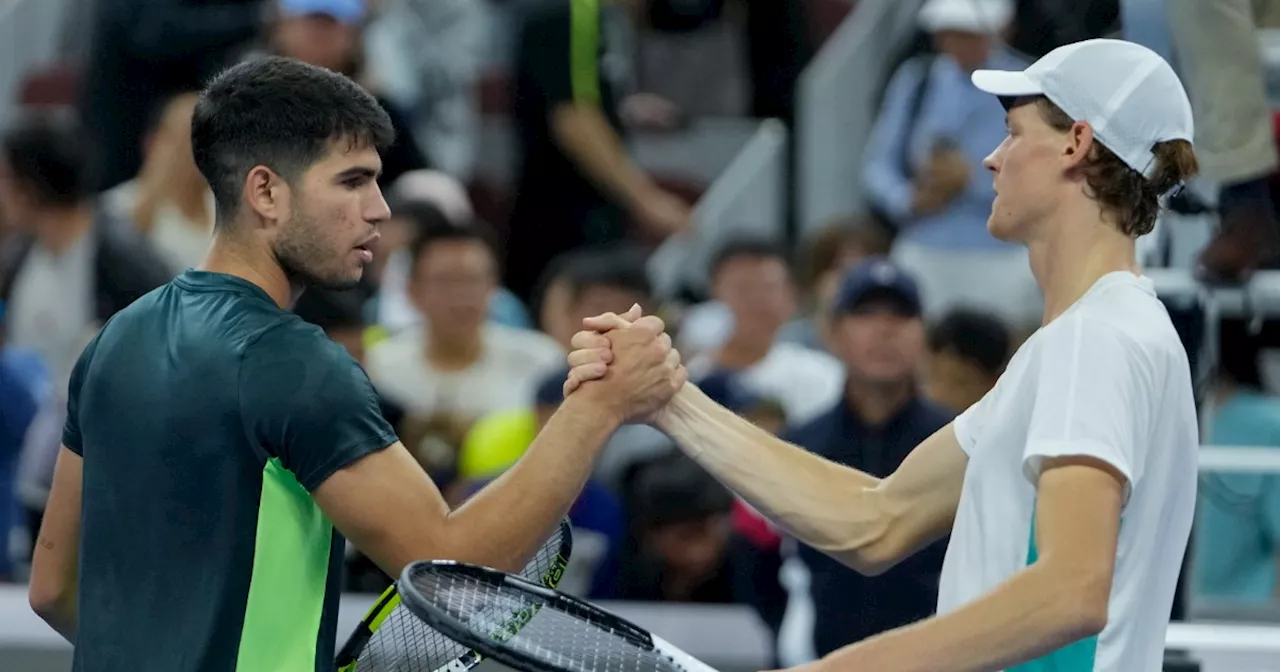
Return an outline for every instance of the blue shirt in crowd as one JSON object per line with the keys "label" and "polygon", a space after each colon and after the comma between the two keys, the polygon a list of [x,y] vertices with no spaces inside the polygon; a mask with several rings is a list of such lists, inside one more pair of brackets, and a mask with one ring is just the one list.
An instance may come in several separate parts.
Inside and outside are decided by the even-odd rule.
{"label": "blue shirt in crowd", "polygon": [[[942,54],[930,57],[918,57],[903,64],[892,77],[866,151],[863,179],[867,199],[897,221],[906,223],[899,237],[927,246],[950,249],[997,249],[1007,245],[990,236],[986,228],[994,195],[991,176],[981,162],[1005,139],[1005,111],[998,99],[975,88],[969,76],[951,57]],[[940,212],[916,219],[911,218],[913,190],[912,176],[905,173],[903,165],[904,147],[907,161],[917,170],[926,165],[937,142],[951,143],[964,155],[970,167],[970,183],[965,191]],[[994,69],[1023,70],[1027,64],[1006,49],[993,49],[985,67]],[[927,70],[927,76],[918,113],[913,123],[910,110]]]}
{"label": "blue shirt in crowd", "polygon": [[[1239,603],[1263,604],[1277,600],[1277,566],[1280,562],[1280,475],[1215,472],[1205,472],[1200,481],[1194,537],[1194,572],[1197,597]],[[1280,447],[1280,401],[1257,393],[1241,391],[1235,394],[1217,410],[1208,441],[1213,445],[1240,447]]]}

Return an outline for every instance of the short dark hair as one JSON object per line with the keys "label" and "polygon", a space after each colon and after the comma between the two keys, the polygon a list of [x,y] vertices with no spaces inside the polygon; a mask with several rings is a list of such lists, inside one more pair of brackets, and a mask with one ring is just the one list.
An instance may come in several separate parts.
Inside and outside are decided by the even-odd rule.
{"label": "short dark hair", "polygon": [[1012,339],[1010,331],[998,317],[984,312],[968,309],[954,309],[928,328],[927,339],[929,349],[934,352],[950,352],[977,365],[989,374],[998,374],[1003,370],[1011,354]]}
{"label": "short dark hair", "polygon": [[779,261],[790,270],[790,259],[784,247],[775,241],[764,238],[739,238],[730,241],[721,246],[713,256],[709,268],[709,277],[715,278],[725,265],[729,262],[743,257],[757,259],[771,259]]}
{"label": "short dark hair", "polygon": [[16,182],[31,193],[43,205],[69,207],[80,203],[93,194],[93,155],[88,135],[75,116],[69,113],[43,111],[26,115],[4,133],[0,148]]}
{"label": "short dark hair", "polygon": [[307,322],[318,326],[327,332],[337,329],[364,329],[368,323],[364,311],[364,294],[360,289],[336,291],[317,288],[307,288],[296,303],[293,312],[300,318]]}
{"label": "short dark hair", "polygon": [[612,247],[589,250],[566,261],[562,274],[569,288],[570,296],[576,301],[590,288],[605,287],[621,289],[646,297],[650,296],[652,291],[644,252],[634,247]]}
{"label": "short dark hair", "polygon": [[[435,206],[423,203],[424,208],[419,211],[424,217],[416,220],[418,229],[409,246],[412,261],[410,266],[416,271],[425,253],[432,245],[447,241],[472,241],[483,245],[497,262],[493,238],[487,226],[476,220],[462,223],[453,223]],[[426,209],[434,210],[438,217],[429,217],[425,216],[430,211]]]}
{"label": "short dark hair", "polygon": [[346,77],[293,59],[270,56],[241,63],[217,75],[203,91],[194,111],[192,122],[192,148],[195,161],[214,193],[220,223],[229,222],[239,210],[239,199],[245,177],[254,166],[265,165],[288,180],[294,180],[325,155],[332,142],[347,141],[356,146],[371,146],[381,151],[394,141],[395,133],[389,116],[373,96]]}
{"label": "short dark hair", "polygon": [[1263,390],[1260,358],[1264,343],[1262,331],[1253,329],[1250,320],[1235,318],[1223,319],[1219,331],[1218,365],[1218,376],[1226,378],[1237,385],[1255,391]]}

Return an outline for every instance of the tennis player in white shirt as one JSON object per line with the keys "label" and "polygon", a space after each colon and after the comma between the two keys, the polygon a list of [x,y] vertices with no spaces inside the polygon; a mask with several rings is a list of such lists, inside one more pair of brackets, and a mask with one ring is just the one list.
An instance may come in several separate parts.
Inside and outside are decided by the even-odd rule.
{"label": "tennis player in white shirt", "polygon": [[[687,384],[654,419],[683,449],[786,531],[866,574],[876,574],[949,532],[951,538],[942,573],[937,616],[847,647],[807,666],[807,672],[1148,671],[1161,669],[1167,623],[1192,520],[1196,493],[1198,435],[1189,364],[1168,315],[1135,261],[1135,238],[1152,230],[1161,196],[1195,174],[1192,113],[1185,91],[1169,64],[1144,47],[1122,41],[1090,40],[1058,48],[1021,72],[975,71],[972,83],[1006,102],[1009,135],[987,159],[997,194],[987,228],[998,238],[1025,244],[1046,304],[1043,325],[1018,351],[993,390],[949,425],[919,445],[894,474],[882,480],[830,462],[770,436],[710,401],[695,387]],[[610,330],[627,328],[638,312],[592,318],[575,338],[567,392],[583,381],[608,374]]]}

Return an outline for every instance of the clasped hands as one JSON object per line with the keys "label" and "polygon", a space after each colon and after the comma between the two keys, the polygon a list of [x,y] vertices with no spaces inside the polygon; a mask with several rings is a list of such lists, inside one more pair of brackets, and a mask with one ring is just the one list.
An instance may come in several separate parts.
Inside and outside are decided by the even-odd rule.
{"label": "clasped hands", "polygon": [[653,315],[644,316],[637,304],[623,314],[608,313],[583,320],[584,329],[573,336],[571,344],[574,349],[567,358],[571,369],[563,387],[565,399],[574,393],[590,395],[592,400],[607,407],[621,421],[657,423],[668,402],[687,383],[688,375],[661,319]]}

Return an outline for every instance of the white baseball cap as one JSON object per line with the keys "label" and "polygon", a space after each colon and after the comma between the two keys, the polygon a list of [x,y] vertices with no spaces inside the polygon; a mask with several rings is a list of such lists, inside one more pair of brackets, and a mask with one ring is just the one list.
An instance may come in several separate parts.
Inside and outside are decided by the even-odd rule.
{"label": "white baseball cap", "polygon": [[1012,21],[1015,11],[1013,0],[927,0],[919,12],[918,19],[921,28],[931,33],[949,30],[980,34],[995,34],[1002,30]]}
{"label": "white baseball cap", "polygon": [[1156,143],[1173,140],[1193,141],[1194,127],[1191,106],[1185,90],[1171,66],[1156,53],[1140,45],[1122,40],[1091,39],[1059,47],[1020,72],[979,70],[972,73],[972,83],[981,90],[1005,98],[1043,95],[1074,120],[1089,123],[1097,139],[1130,167],[1148,177],[1153,176],[1155,164],[1152,148]]}

